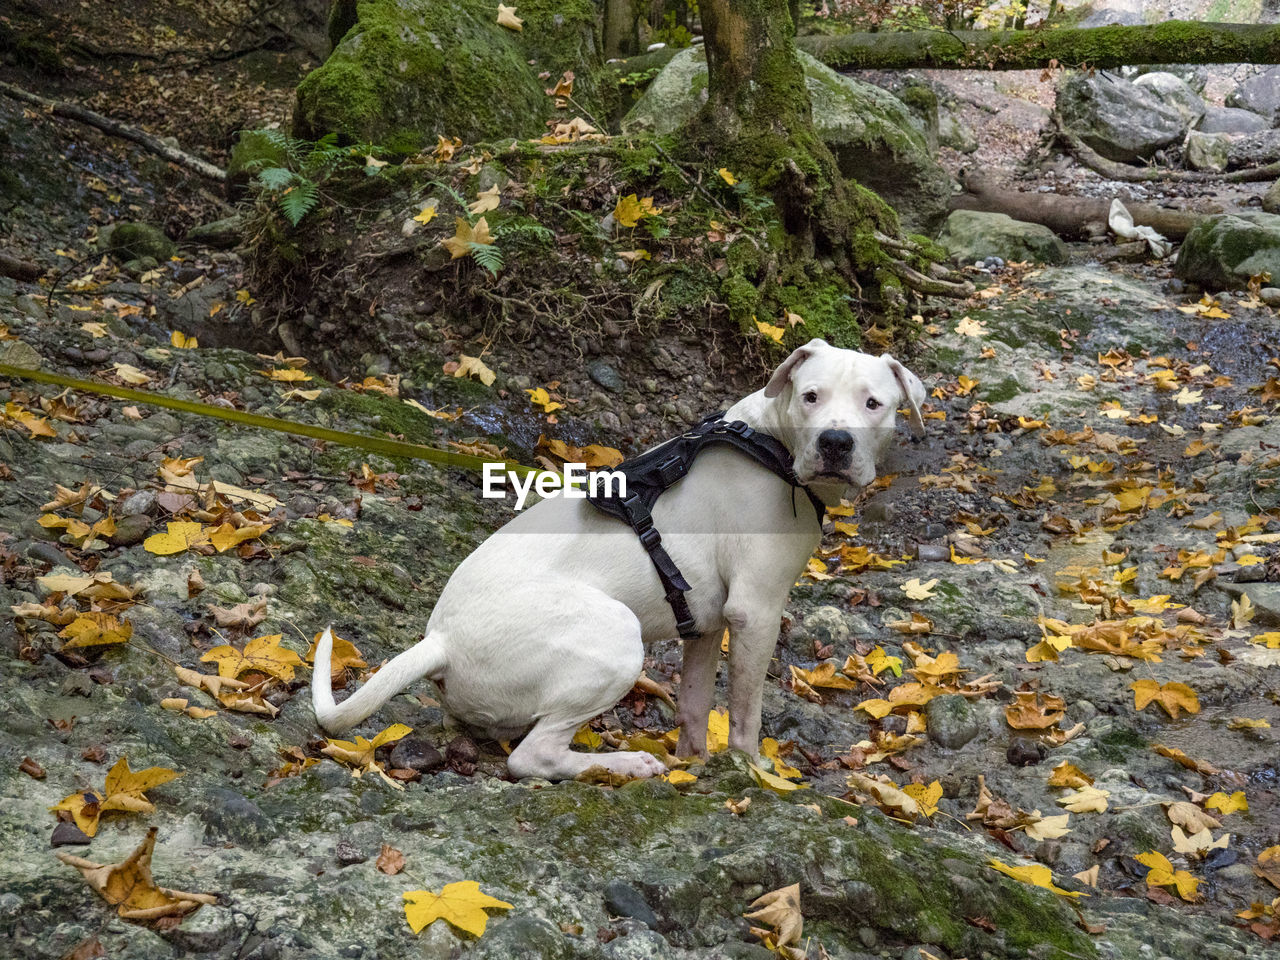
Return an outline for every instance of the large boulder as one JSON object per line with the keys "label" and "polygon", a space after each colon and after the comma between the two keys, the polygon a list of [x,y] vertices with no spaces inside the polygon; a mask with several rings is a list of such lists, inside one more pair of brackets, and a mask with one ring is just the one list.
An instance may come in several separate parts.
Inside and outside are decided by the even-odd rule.
{"label": "large boulder", "polygon": [[1058,111],[1068,129],[1099,154],[1111,160],[1126,162],[1148,159],[1158,150],[1173,144],[1182,138],[1190,125],[1179,111],[1166,103],[1151,90],[1111,73],[1099,72],[1090,75],[1078,72],[1070,75],[1056,94]]}
{"label": "large boulder", "polygon": [[[952,190],[952,181],[937,163],[915,118],[903,103],[884,89],[836,73],[813,57],[800,52],[817,131],[834,154],[843,174],[876,192],[897,209],[907,228],[929,233],[943,219]],[[705,56],[700,46],[681,51],[666,66],[622,121],[623,132],[674,133],[689,122],[705,101],[708,78]]]}
{"label": "large boulder", "polygon": [[1220,173],[1226,170],[1229,162],[1230,136],[1226,134],[1208,134],[1193,130],[1188,133],[1185,148],[1186,162],[1192,169],[1205,172]]}
{"label": "large boulder", "polygon": [[1212,290],[1229,289],[1243,289],[1251,277],[1264,273],[1280,278],[1280,215],[1265,213],[1242,213],[1216,216],[1202,220],[1189,232],[1178,255],[1175,273],[1179,278],[1193,282]]}
{"label": "large boulder", "polygon": [[1144,88],[1152,93],[1165,104],[1178,112],[1188,126],[1194,126],[1204,115],[1207,106],[1204,101],[1189,84],[1171,72],[1156,71],[1140,75],[1134,81],[1135,85]]}
{"label": "large boulder", "polygon": [[1067,262],[1067,250],[1064,244],[1049,228],[1042,225],[1015,220],[1004,214],[966,210],[956,210],[950,213],[937,240],[957,262],[970,263],[993,256],[999,257],[1008,262],[1030,261],[1054,264]]}
{"label": "large boulder", "polygon": [[1227,106],[1247,109],[1269,120],[1272,126],[1280,126],[1280,66],[1273,66],[1263,70],[1246,80],[1227,96],[1225,102]]}
{"label": "large boulder", "polygon": [[1208,133],[1243,134],[1259,132],[1270,128],[1270,122],[1260,115],[1244,109],[1233,107],[1220,107],[1209,105],[1197,127],[1201,132]]}
{"label": "large boulder", "polygon": [[[487,0],[364,0],[358,6],[358,19],[342,37],[327,61],[304,78],[298,89],[293,121],[295,135],[312,139],[333,131],[350,140],[375,142],[410,151],[435,140],[436,135],[457,136],[471,142],[510,136],[525,137],[541,134],[554,103],[545,91],[566,68],[576,72],[574,97],[595,113],[608,88],[595,70],[601,62],[593,3],[588,0],[532,0],[519,6],[524,28],[517,32],[498,25],[496,7]],[[553,80],[538,79],[541,72],[550,72]]]}

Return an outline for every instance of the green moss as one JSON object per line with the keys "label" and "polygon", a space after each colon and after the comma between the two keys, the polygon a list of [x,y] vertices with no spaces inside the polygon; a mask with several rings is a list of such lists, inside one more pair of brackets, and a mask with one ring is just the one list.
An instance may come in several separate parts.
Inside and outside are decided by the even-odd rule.
{"label": "green moss", "polygon": [[1108,732],[1096,740],[1097,749],[1102,757],[1111,762],[1126,762],[1134,751],[1147,749],[1148,743],[1141,735],[1131,728],[1120,726]]}
{"label": "green moss", "polygon": [[1009,400],[1023,392],[1023,388],[1015,377],[1009,376],[994,384],[984,386],[981,392],[981,398],[990,403],[999,403]]}

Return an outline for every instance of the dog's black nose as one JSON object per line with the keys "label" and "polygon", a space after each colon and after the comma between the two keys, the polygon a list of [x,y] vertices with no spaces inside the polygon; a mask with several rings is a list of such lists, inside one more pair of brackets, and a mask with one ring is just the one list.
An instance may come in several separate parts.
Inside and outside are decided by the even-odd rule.
{"label": "dog's black nose", "polygon": [[854,447],[854,440],[851,434],[844,430],[828,429],[820,433],[817,439],[818,448],[825,462],[830,463],[842,463],[848,459]]}

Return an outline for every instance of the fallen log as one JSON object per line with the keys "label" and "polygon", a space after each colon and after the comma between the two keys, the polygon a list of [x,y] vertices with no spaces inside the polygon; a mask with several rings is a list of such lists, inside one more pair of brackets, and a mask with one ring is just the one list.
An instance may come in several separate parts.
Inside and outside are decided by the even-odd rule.
{"label": "fallen log", "polygon": [[77,104],[47,99],[17,86],[0,81],[0,93],[38,107],[50,114],[86,124],[113,136],[128,140],[153,153],[211,180],[226,181],[226,171],[200,158],[186,152],[138,128],[110,118]]}
{"label": "fallen log", "polygon": [[[1171,20],[1152,25],[1007,30],[974,30],[855,33],[832,36],[810,35],[796,37],[795,46],[837,70],[913,68],[1019,70],[1084,66],[1107,69],[1136,64],[1280,63],[1280,25],[1221,23]],[[665,65],[678,50],[668,47],[613,64],[622,75]]]}
{"label": "fallen log", "polygon": [[[953,197],[950,208],[1002,213],[1016,220],[1042,224],[1066,239],[1087,239],[1091,233],[1088,224],[1106,225],[1112,200],[1016,191],[998,188],[981,178],[970,175],[961,179],[966,191]],[[1181,240],[1205,214],[1186,212],[1143,203],[1125,203],[1136,224],[1150,226],[1167,238]]]}

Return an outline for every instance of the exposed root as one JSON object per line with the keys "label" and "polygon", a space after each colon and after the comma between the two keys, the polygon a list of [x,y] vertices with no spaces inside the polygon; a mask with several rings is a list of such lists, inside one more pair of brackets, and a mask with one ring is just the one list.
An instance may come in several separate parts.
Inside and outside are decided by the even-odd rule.
{"label": "exposed root", "polygon": [[[889,257],[886,263],[887,268],[909,288],[920,294],[960,298],[971,296],[974,291],[973,284],[964,278],[960,273],[941,264],[931,262],[928,269],[930,275],[926,275],[915,269],[902,259]],[[928,255],[921,246],[906,238],[892,237],[877,231],[872,235],[881,246],[905,255],[919,257]]]}

